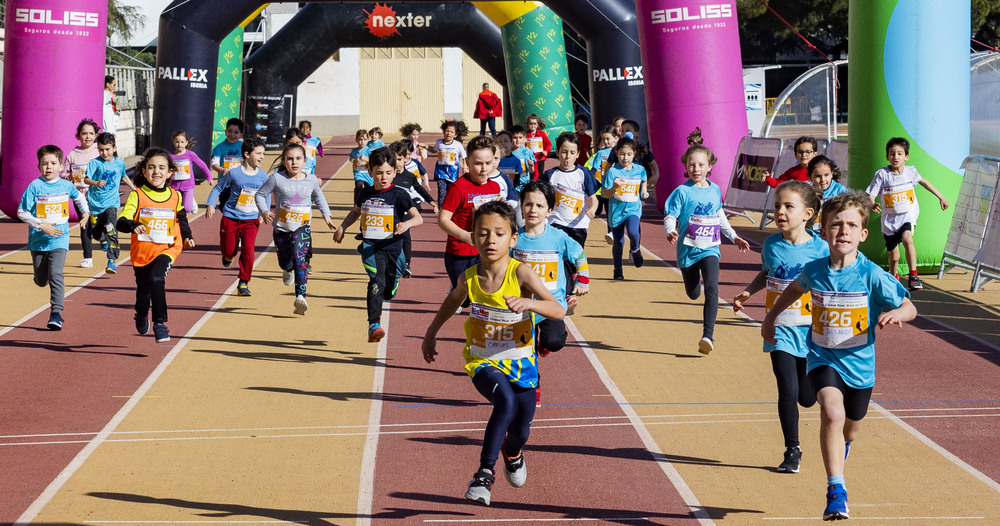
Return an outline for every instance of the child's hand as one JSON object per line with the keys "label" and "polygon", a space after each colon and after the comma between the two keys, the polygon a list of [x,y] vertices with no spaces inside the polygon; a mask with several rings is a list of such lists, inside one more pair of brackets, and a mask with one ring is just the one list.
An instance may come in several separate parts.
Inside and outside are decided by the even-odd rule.
{"label": "child's hand", "polygon": [[510,310],[518,314],[530,309],[529,308],[530,302],[531,300],[527,298],[523,298],[519,296],[509,296],[505,295],[503,297]]}
{"label": "child's hand", "polygon": [[82,228],[86,228],[87,221],[88,221],[90,217],[90,213],[83,213],[81,217],[80,218],[79,226]]}
{"label": "child's hand", "polygon": [[940,200],[940,205],[942,210],[947,210],[950,205],[948,201],[943,196]]}
{"label": "child's hand", "polygon": [[431,204],[432,210],[435,215],[439,215],[440,211],[440,210],[436,202],[432,202]]}
{"label": "child's hand", "polygon": [[209,187],[214,186],[214,180],[209,178],[210,179],[205,179]]}
{"label": "child's hand", "polygon": [[274,213],[270,211],[267,211],[260,215],[262,219],[265,224],[270,224],[274,217]]}
{"label": "child's hand", "polygon": [[679,235],[676,231],[671,233],[667,235],[667,240],[671,245],[675,245],[679,237]]}
{"label": "child's hand", "polygon": [[421,348],[422,354],[425,362],[429,364],[435,361],[434,357],[438,354],[435,348],[435,339],[431,338],[425,337],[422,343]]}
{"label": "child's hand", "polygon": [[644,200],[649,198],[650,196],[649,192],[647,191],[648,192],[644,192],[641,194],[641,198]]}
{"label": "child's hand", "polygon": [[206,215],[208,219],[213,219],[215,212],[215,207],[211,206],[207,206],[206,209]]}
{"label": "child's hand", "polygon": [[777,340],[775,338],[775,328],[773,322],[769,318],[765,318],[761,326],[760,332],[762,337],[765,342],[772,344],[776,344]]}
{"label": "child's hand", "polygon": [[39,228],[42,232],[51,237],[60,237],[63,233],[63,231],[48,223],[43,223]]}
{"label": "child's hand", "polygon": [[748,291],[742,291],[733,301],[733,307],[734,313],[742,312],[744,309],[743,303],[749,299],[751,295]]}
{"label": "child's hand", "polygon": [[586,212],[586,216],[591,219],[593,219],[596,215],[596,209],[591,207],[592,208],[588,208]]}
{"label": "child's hand", "polygon": [[97,181],[94,186],[96,186],[100,188],[104,188],[106,186],[107,182],[106,180],[99,180],[101,181]]}
{"label": "child's hand", "polygon": [[572,294],[576,296],[581,296],[586,295],[589,291],[589,287],[581,287],[581,286],[577,284],[576,286],[575,284],[573,289]]}
{"label": "child's hand", "polygon": [[874,202],[872,206],[872,211],[877,213],[881,213],[882,211],[881,205],[877,202]]}
{"label": "child's hand", "polygon": [[733,242],[739,249],[740,253],[745,253],[750,250],[750,246],[748,242],[738,236]]}
{"label": "child's hand", "polygon": [[145,234],[146,232],[146,228],[144,224],[140,223],[133,229],[132,233],[139,234],[137,235]]}
{"label": "child's hand", "polygon": [[339,244],[343,241],[344,233],[345,232],[344,228],[340,226],[336,226],[334,229],[334,241]]}
{"label": "child's hand", "polygon": [[337,227],[330,216],[324,216],[324,221],[328,226],[331,230],[336,231]]}
{"label": "child's hand", "polygon": [[883,328],[888,325],[895,325],[901,328],[903,323],[901,319],[896,316],[896,309],[884,312],[879,316],[877,323],[878,328]]}
{"label": "child's hand", "polygon": [[196,246],[195,242],[193,238],[188,238],[184,240],[184,247],[189,249],[194,248]]}

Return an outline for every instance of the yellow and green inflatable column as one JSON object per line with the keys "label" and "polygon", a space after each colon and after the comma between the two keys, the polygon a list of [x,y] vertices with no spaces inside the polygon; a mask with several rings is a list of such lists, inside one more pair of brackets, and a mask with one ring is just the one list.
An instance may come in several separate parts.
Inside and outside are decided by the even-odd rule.
{"label": "yellow and green inflatable column", "polygon": [[[954,205],[962,180],[959,170],[970,149],[970,91],[969,52],[971,0],[938,1],[934,0],[851,0],[849,15],[850,76],[849,81],[849,181],[852,188],[863,189],[868,186],[876,169],[887,165],[885,144],[892,137],[905,137],[911,143],[908,161]],[[937,198],[919,186],[916,194],[920,205],[919,223],[914,233],[918,271],[934,272],[938,270],[951,221],[953,209],[942,211]],[[862,251],[873,261],[885,263],[886,253],[879,214],[872,214],[867,241],[862,244]],[[901,257],[899,274],[907,270],[905,257]]]}
{"label": "yellow and green inflatable column", "polygon": [[224,138],[225,124],[229,119],[240,116],[240,103],[242,99],[242,88],[243,80],[242,76],[243,58],[244,28],[269,4],[264,4],[256,11],[239,25],[220,42],[217,72],[216,94],[214,110],[212,145],[216,144]]}
{"label": "yellow and green inflatable column", "polygon": [[564,36],[562,19],[539,2],[473,2],[476,6],[501,27],[512,117],[515,124],[524,125],[525,118],[533,112],[546,120],[546,132],[554,142],[558,133],[574,130],[574,111],[567,68]]}

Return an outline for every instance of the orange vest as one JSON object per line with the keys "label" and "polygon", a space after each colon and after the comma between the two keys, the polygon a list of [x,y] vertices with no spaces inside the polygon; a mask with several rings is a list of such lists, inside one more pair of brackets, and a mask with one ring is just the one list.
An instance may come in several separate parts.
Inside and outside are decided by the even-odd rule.
{"label": "orange vest", "polygon": [[[165,202],[157,202],[153,200],[141,189],[136,191],[138,199],[137,210],[132,220],[142,222],[146,227],[147,232],[141,240],[139,235],[133,232],[131,236],[130,257],[133,266],[144,266],[149,264],[157,257],[162,254],[167,254],[174,262],[181,252],[183,245],[180,229],[178,224],[176,211],[181,198],[180,193],[169,187],[170,196]],[[173,238],[167,242],[157,239],[168,235]]]}

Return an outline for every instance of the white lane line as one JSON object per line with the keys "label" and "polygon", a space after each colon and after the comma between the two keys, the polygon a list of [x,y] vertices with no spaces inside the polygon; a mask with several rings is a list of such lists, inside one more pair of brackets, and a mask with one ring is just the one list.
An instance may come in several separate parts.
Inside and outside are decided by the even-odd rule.
{"label": "white lane line", "polygon": [[136,520],[119,520],[115,521],[109,520],[86,520],[82,523],[89,524],[308,524],[308,521],[289,521],[273,520],[269,521],[265,520],[257,521],[224,521],[212,520],[190,521],[178,521],[174,520],[170,521]]}
{"label": "white lane line", "polygon": [[[33,521],[48,503],[99,446],[108,439],[112,432],[147,393],[156,381],[164,372],[180,351],[230,297],[235,290],[238,283],[234,281],[215,303],[189,330],[185,335],[164,357],[155,369],[101,431],[86,445],[45,489],[16,521],[15,525],[25,525]],[[254,268],[271,252],[273,245],[269,245],[254,261]]]}
{"label": "white lane line", "polygon": [[[662,451],[647,429],[641,419],[623,396],[605,368],[577,328],[574,322],[567,318],[565,322],[566,327],[586,356],[608,391],[619,404],[629,421],[631,425],[642,441],[645,447],[651,454],[663,456]],[[666,460],[658,460],[658,464],[699,523],[706,526],[716,524],[709,516],[692,491],[671,463]]]}
{"label": "white lane line", "polygon": [[[372,398],[361,465],[360,482],[356,509],[357,513],[356,526],[367,526],[371,524],[371,520],[374,492],[374,476],[376,465],[377,446],[380,433],[381,414],[383,402],[382,397],[384,382],[388,335],[379,342],[377,347],[372,389]],[[385,302],[383,306],[382,324],[386,331],[390,330],[389,323],[391,302]]]}
{"label": "white lane line", "polygon": [[649,517],[619,517],[599,518],[581,517],[579,518],[519,518],[497,519],[424,519],[423,523],[517,523],[540,522],[569,522],[590,521],[613,522],[629,522],[648,521]]}
{"label": "white lane line", "polygon": [[[871,517],[852,515],[851,519],[870,520],[930,520],[934,521],[945,520],[982,520],[986,517],[972,516],[921,516]],[[799,521],[803,520],[822,521],[822,517],[765,517],[760,520],[792,520]]]}

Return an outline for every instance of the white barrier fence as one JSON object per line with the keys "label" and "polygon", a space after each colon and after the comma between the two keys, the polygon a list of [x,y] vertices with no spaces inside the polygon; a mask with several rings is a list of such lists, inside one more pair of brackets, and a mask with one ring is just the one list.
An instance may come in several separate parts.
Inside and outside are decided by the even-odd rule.
{"label": "white barrier fence", "polygon": [[[118,90],[116,100],[119,111],[119,120],[116,132],[116,142],[119,158],[124,158],[139,154],[150,146],[153,99],[153,88],[156,72],[150,68],[142,68],[106,65],[106,74],[115,77]],[[95,118],[99,124],[102,118],[98,114]]]}
{"label": "white barrier fence", "polygon": [[976,292],[988,281],[1000,278],[1000,208],[998,197],[998,181],[1000,177],[1000,158],[981,156],[970,156],[962,163],[965,174],[955,206],[955,210],[938,275],[938,280],[952,267],[966,268],[974,272],[969,292]]}

